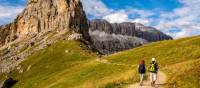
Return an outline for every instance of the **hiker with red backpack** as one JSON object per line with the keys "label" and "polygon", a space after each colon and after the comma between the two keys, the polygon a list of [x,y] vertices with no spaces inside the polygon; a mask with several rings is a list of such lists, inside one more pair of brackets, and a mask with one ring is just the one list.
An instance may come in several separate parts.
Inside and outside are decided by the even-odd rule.
{"label": "hiker with red backpack", "polygon": [[158,65],[155,58],[152,58],[149,68],[148,68],[150,72],[150,76],[151,86],[154,86],[157,79]]}
{"label": "hiker with red backpack", "polygon": [[141,60],[139,65],[138,66],[138,71],[140,75],[140,86],[142,86],[144,78],[146,72],[145,61],[143,60]]}

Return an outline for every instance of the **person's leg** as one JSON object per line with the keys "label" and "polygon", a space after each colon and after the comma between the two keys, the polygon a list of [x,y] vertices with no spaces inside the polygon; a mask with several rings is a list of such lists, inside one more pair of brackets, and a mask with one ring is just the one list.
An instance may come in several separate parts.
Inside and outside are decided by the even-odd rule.
{"label": "person's leg", "polygon": [[152,87],[153,85],[153,73],[150,72],[150,80]]}
{"label": "person's leg", "polygon": [[142,81],[142,74],[140,72],[140,85]]}
{"label": "person's leg", "polygon": [[144,74],[140,74],[140,83],[141,87],[144,79]]}
{"label": "person's leg", "polygon": [[157,79],[157,73],[153,73],[153,83],[154,85]]}

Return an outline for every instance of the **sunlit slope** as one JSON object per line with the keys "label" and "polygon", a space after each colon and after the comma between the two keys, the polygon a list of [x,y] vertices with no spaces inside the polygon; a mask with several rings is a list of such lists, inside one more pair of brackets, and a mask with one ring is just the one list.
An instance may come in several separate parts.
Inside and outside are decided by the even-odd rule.
{"label": "sunlit slope", "polygon": [[131,65],[131,64],[134,65],[136,64],[142,59],[146,60],[148,66],[148,64],[152,57],[156,57],[159,64],[160,69],[164,71],[168,76],[168,83],[166,87],[171,88],[175,86],[175,87],[182,88],[196,88],[200,87],[200,73],[199,75],[200,69],[200,62],[199,64],[200,58],[200,37],[198,36],[196,37],[186,38],[177,40],[165,41],[149,44],[138,48],[122,52],[111,55],[105,58],[109,60],[109,62],[118,63],[125,63]]}
{"label": "sunlit slope", "polygon": [[[196,37],[186,38],[182,39],[158,42],[150,44],[140,47],[122,52],[100,58],[104,61],[104,63],[96,61],[97,57],[95,53],[87,49],[85,45],[77,41],[61,41],[51,46],[32,55],[24,61],[21,65],[22,66],[20,70],[16,70],[10,73],[13,78],[19,81],[13,88],[107,88],[126,87],[126,85],[133,84],[138,82],[138,75],[136,71],[137,64],[141,59],[145,59],[148,66],[151,57],[156,57],[159,64],[160,70],[164,71],[167,74],[168,80],[166,87],[169,88],[175,87],[182,88],[198,88],[200,85],[199,83],[200,79],[199,71],[200,73],[200,37]],[[23,74],[18,72],[23,69]]]}
{"label": "sunlit slope", "polygon": [[[10,72],[11,77],[18,80],[18,81],[14,86],[13,88],[96,88],[110,86],[121,86],[118,84],[125,82],[131,78],[128,77],[132,77],[132,75],[135,71],[131,70],[131,68],[127,66],[119,66],[111,64],[101,63],[96,61],[96,54],[88,50],[87,49],[85,45],[77,41],[61,41],[55,44],[54,44],[46,49],[37,52],[26,59],[21,65],[21,69],[17,70],[17,67],[11,74]],[[23,74],[19,72],[23,70]],[[123,75],[126,74],[127,76]]]}

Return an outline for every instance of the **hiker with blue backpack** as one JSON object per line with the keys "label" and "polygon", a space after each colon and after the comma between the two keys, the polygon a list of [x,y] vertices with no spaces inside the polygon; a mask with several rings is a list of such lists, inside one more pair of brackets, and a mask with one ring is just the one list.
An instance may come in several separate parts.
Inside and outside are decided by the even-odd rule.
{"label": "hiker with blue backpack", "polygon": [[138,66],[138,71],[140,75],[140,86],[142,86],[144,78],[146,72],[145,61],[143,60],[141,60],[139,65]]}
{"label": "hiker with blue backpack", "polygon": [[151,86],[154,86],[157,79],[158,67],[158,65],[155,58],[152,58],[150,65],[148,69],[150,72],[150,76]]}

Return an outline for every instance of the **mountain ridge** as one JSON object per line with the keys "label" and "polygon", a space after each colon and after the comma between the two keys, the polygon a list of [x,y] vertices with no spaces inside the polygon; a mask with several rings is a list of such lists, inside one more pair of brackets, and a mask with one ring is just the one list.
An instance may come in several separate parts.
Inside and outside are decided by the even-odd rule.
{"label": "mountain ridge", "polygon": [[119,23],[109,23],[108,21],[101,19],[94,19],[96,20],[91,20],[88,22],[89,26],[89,33],[91,37],[91,40],[93,44],[94,48],[95,48],[100,52],[104,54],[110,54],[125,50],[137,47],[148,43],[160,41],[165,40],[172,40],[173,38],[163,33],[152,27],[141,25],[143,24],[129,22]]}
{"label": "mountain ridge", "polygon": [[[91,31],[93,31],[97,30],[105,32],[110,34],[114,33],[112,34],[120,34],[124,35],[133,36],[145,39],[149,41],[150,42],[162,40],[169,40],[174,39],[168,35],[164,34],[164,33],[159,31],[155,28],[148,26],[144,26],[143,24],[130,22],[116,23],[109,23],[108,21],[101,19],[97,19],[89,21],[89,27]],[[149,36],[152,35],[152,37],[148,38],[148,36]]]}

